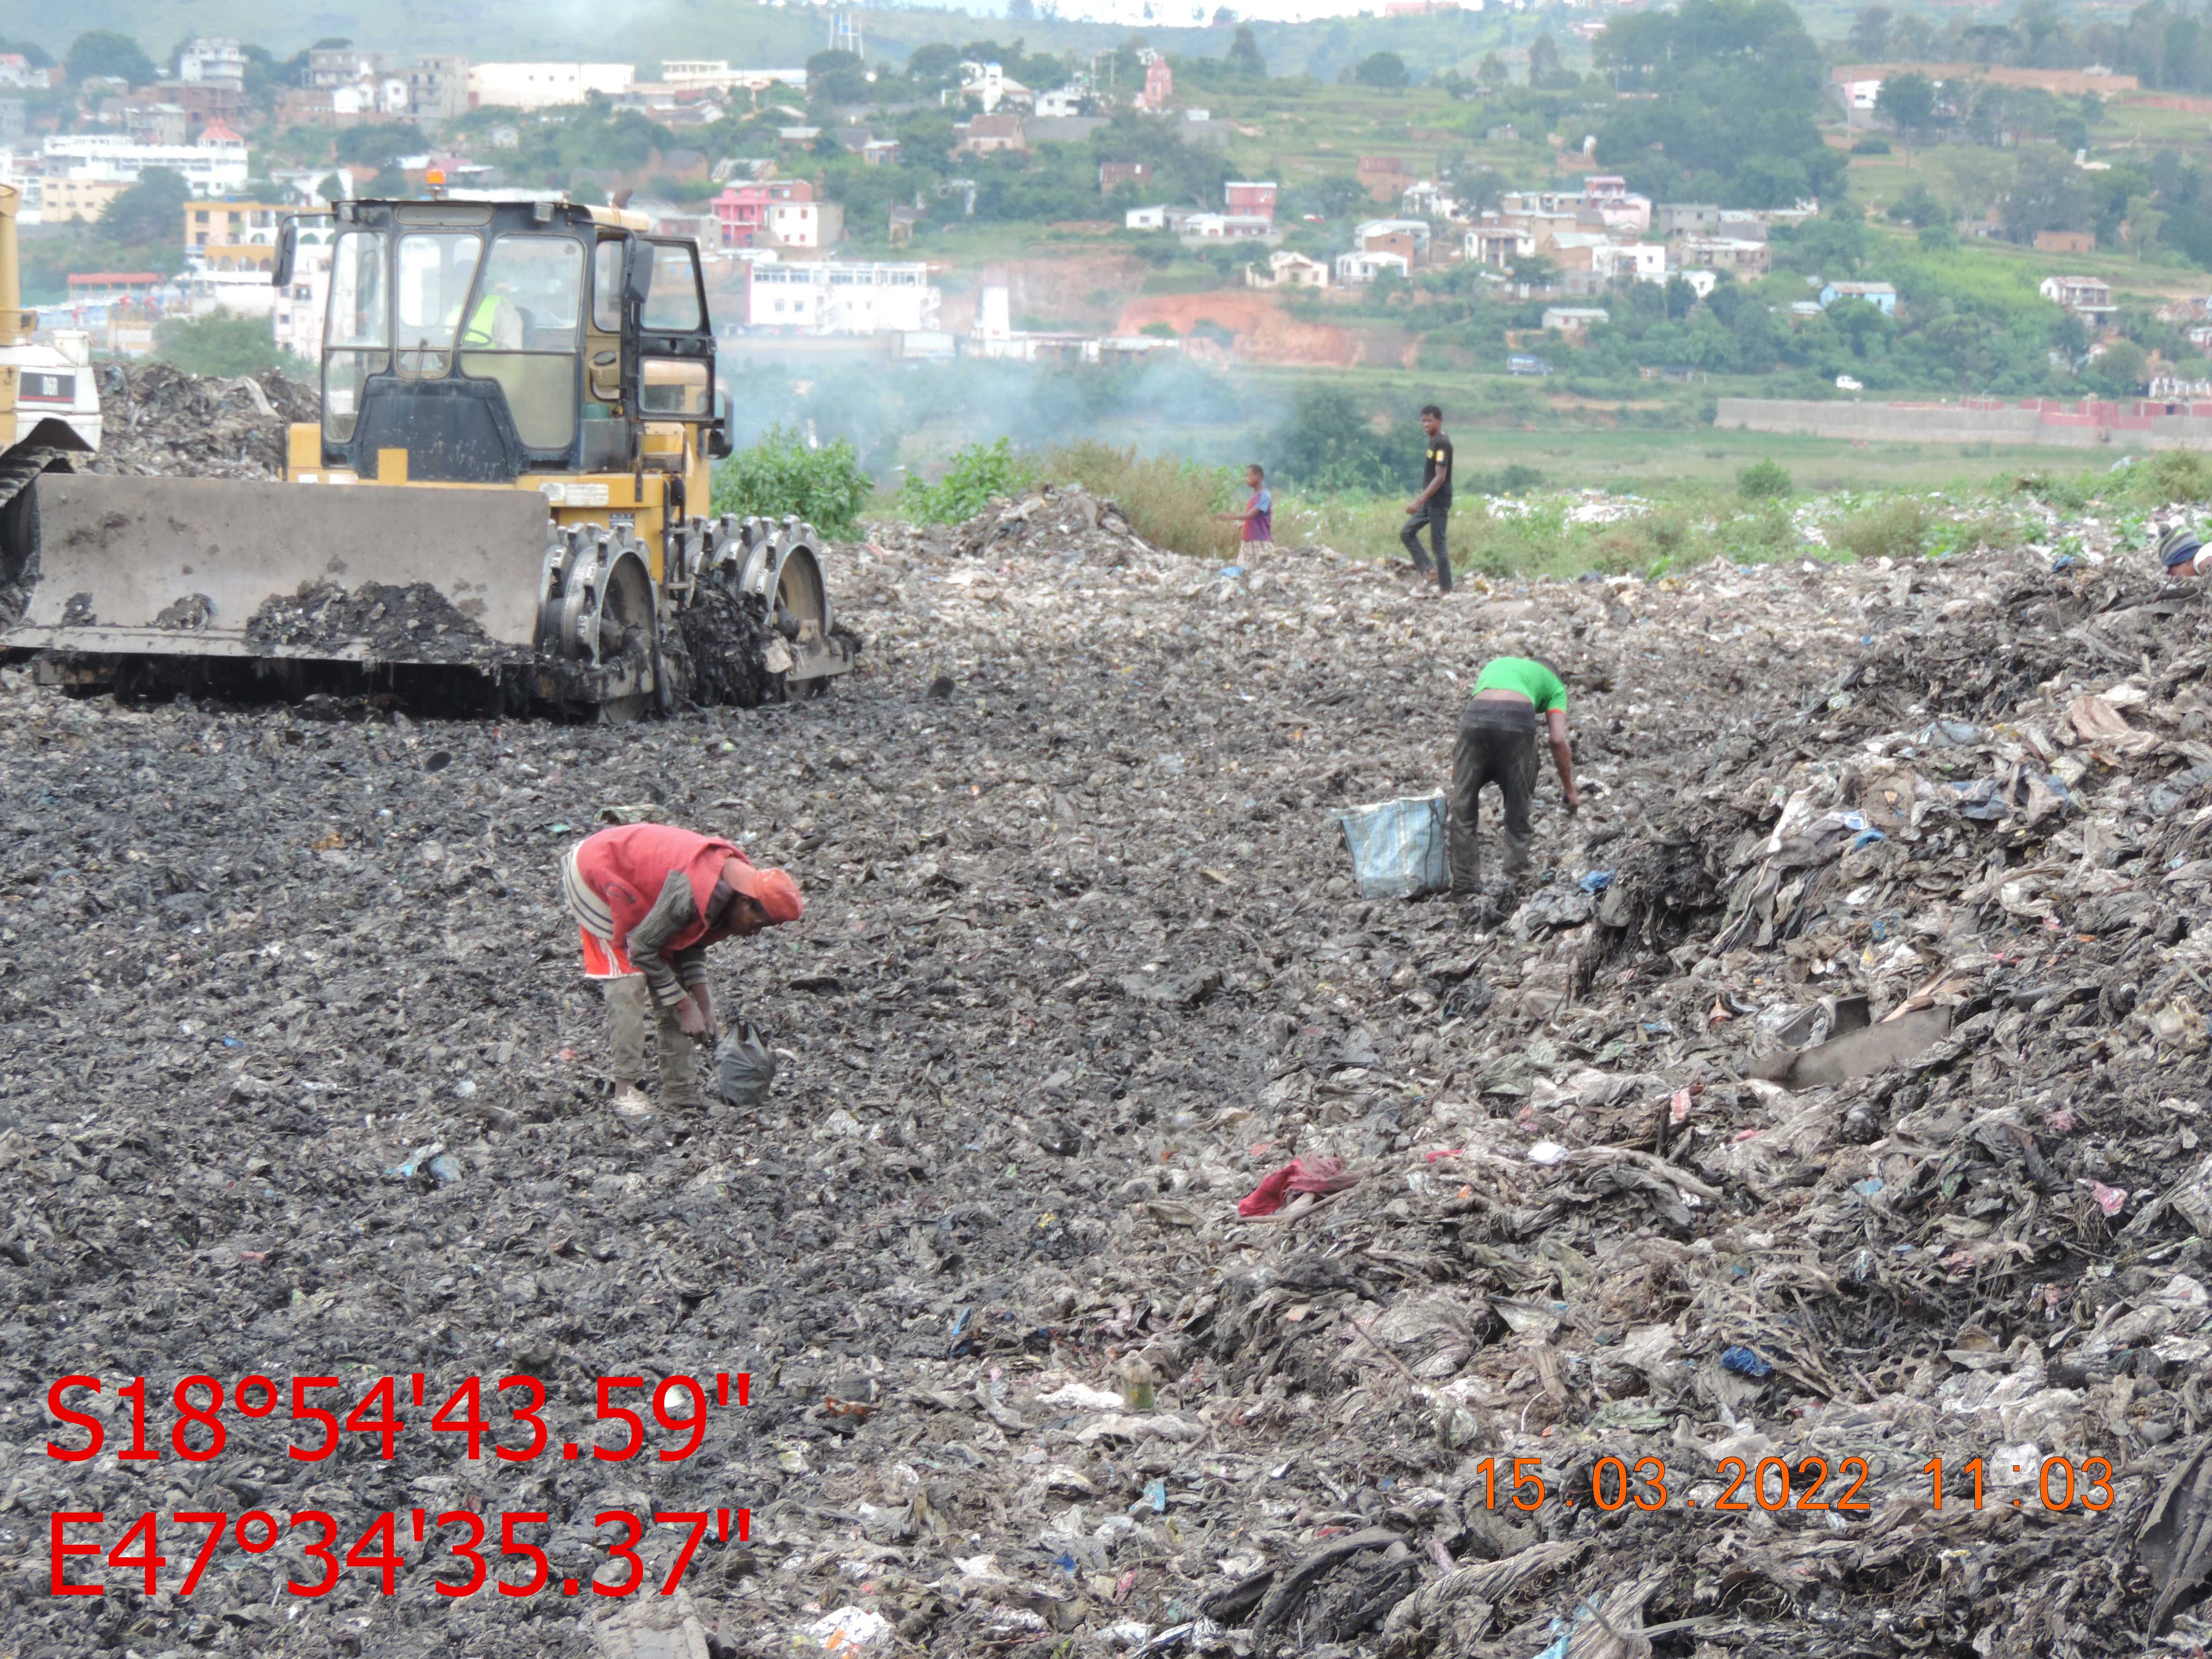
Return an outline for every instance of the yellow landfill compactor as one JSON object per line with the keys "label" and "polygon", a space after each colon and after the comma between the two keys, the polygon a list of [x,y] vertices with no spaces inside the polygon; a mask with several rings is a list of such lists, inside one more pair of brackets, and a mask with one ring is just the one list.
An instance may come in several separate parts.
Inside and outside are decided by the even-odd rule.
{"label": "yellow landfill compactor", "polygon": [[31,653],[56,677],[82,679],[178,659],[245,659],[280,677],[307,664],[437,665],[474,671],[507,708],[550,704],[621,720],[690,700],[747,703],[811,695],[851,666],[857,641],[834,624],[815,532],[802,521],[709,517],[709,461],[731,453],[727,412],[716,391],[715,345],[694,242],[650,235],[641,215],[504,191],[337,203],[330,216],[286,222],[273,281],[288,285],[309,258],[328,259],[320,422],[290,427],[284,483],[100,475],[72,470],[88,446],[69,424],[21,411],[8,349],[29,343],[31,314],[20,309],[12,191],[0,186],[0,651]]}

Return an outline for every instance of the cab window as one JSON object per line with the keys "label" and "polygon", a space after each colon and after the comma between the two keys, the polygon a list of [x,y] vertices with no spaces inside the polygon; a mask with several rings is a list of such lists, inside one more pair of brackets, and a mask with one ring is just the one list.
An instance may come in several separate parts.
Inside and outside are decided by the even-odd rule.
{"label": "cab window", "polygon": [[685,246],[654,245],[652,250],[652,280],[641,320],[645,329],[665,331],[696,331],[705,326],[699,278],[692,251]]}

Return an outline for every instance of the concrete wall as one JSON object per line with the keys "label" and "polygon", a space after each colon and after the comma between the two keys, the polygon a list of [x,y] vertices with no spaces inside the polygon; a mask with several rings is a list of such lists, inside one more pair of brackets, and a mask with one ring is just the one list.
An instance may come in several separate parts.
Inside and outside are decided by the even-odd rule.
{"label": "concrete wall", "polygon": [[1718,428],[1891,442],[1939,441],[2089,447],[2116,446],[2131,449],[2212,449],[2212,416],[2192,415],[2156,416],[2085,414],[2026,409],[1976,409],[1936,405],[1897,405],[1873,401],[1717,398],[1714,425]]}

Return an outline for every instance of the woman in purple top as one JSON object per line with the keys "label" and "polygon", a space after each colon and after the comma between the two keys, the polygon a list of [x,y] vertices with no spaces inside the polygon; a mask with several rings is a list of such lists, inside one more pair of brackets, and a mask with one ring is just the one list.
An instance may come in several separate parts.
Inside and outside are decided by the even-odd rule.
{"label": "woman in purple top", "polygon": [[1272,544],[1272,495],[1264,486],[1264,472],[1260,465],[1253,463],[1245,469],[1246,483],[1252,493],[1243,512],[1215,515],[1221,520],[1243,524],[1242,540],[1247,544]]}

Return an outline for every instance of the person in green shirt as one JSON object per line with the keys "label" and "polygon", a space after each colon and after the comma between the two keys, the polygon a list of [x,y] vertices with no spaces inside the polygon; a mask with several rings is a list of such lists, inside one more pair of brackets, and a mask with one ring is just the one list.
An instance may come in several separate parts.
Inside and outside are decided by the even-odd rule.
{"label": "person in green shirt", "polygon": [[1532,867],[1530,807],[1538,777],[1537,716],[1542,715],[1569,813],[1578,812],[1580,803],[1568,740],[1565,686],[1555,665],[1540,657],[1499,657],[1484,665],[1462,719],[1455,750],[1448,820],[1449,854],[1454,891],[1470,895],[1480,889],[1479,795],[1485,784],[1497,782],[1503,794],[1507,874],[1518,875]]}

